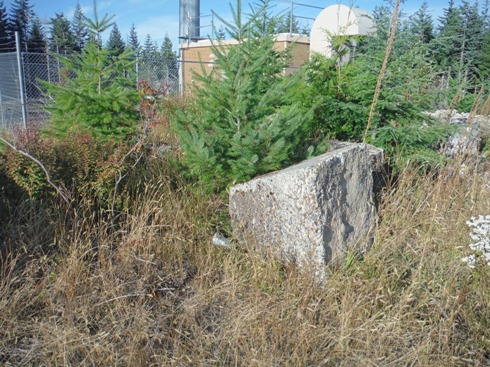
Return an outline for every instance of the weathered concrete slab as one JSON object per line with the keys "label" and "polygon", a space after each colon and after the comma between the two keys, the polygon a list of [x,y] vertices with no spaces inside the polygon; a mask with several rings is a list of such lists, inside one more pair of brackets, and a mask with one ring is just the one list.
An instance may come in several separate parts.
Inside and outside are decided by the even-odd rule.
{"label": "weathered concrete slab", "polygon": [[260,249],[268,251],[288,262],[294,261],[302,267],[307,266],[317,271],[330,261],[343,258],[349,249],[363,251],[370,245],[370,234],[376,222],[376,211],[374,203],[373,174],[376,165],[381,163],[383,154],[382,150],[365,144],[342,143],[337,149],[283,170],[272,173],[232,187],[230,191],[230,214],[235,237]]}

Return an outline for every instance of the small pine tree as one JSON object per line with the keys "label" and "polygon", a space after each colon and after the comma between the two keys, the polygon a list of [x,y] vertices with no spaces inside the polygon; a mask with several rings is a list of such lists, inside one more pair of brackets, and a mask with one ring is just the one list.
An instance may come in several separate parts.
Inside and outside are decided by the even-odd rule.
{"label": "small pine tree", "polygon": [[152,39],[150,34],[147,34],[145,41],[143,45],[142,56],[146,58],[157,58],[158,56],[158,51],[156,46],[153,40]]}
{"label": "small pine tree", "polygon": [[14,0],[11,10],[10,24],[11,26],[12,32],[19,31],[19,36],[22,47],[27,47],[27,41],[29,33],[30,22],[32,17],[34,16],[33,7],[34,6],[30,5],[28,0]]}
{"label": "small pine tree", "polygon": [[51,105],[47,107],[52,116],[50,128],[53,134],[62,135],[69,133],[73,128],[87,130],[97,136],[123,138],[132,133],[137,126],[139,114],[137,110],[137,105],[139,97],[136,86],[132,80],[126,77],[126,73],[134,67],[135,61],[130,50],[126,50],[117,56],[113,56],[110,51],[104,48],[100,48],[97,36],[108,18],[106,17],[99,21],[96,13],[95,20],[88,23],[97,27],[89,27],[89,31],[94,37],[89,41],[81,52],[70,57],[56,56],[72,76],[61,83],[42,83],[47,92],[53,96]]}
{"label": "small pine tree", "polygon": [[485,22],[479,11],[479,5],[477,0],[471,5],[466,1],[462,1],[462,4],[460,8],[463,20],[464,44],[460,56],[460,61],[461,65],[465,65],[468,71],[473,75],[478,73],[475,63],[481,50],[484,32],[483,31]]}
{"label": "small pine tree", "polygon": [[111,53],[115,55],[119,55],[123,53],[125,49],[126,48],[120,32],[116,23],[114,23],[110,34],[108,42],[106,47]]}
{"label": "small pine tree", "polygon": [[39,19],[40,18],[35,17],[32,22],[27,43],[27,48],[29,52],[33,52],[38,53],[46,51],[46,41],[43,27]]}
{"label": "small pine tree", "polygon": [[432,18],[428,11],[428,2],[425,0],[415,14],[411,18],[411,27],[410,32],[414,35],[421,41],[427,44],[431,42],[434,37],[434,27]]}
{"label": "small pine tree", "polygon": [[290,31],[293,33],[300,33],[300,25],[298,19],[293,14],[292,25],[291,22],[291,16],[290,12],[280,17],[278,22],[275,28],[275,33],[290,33]]}
{"label": "small pine tree", "polygon": [[174,50],[173,49],[173,45],[171,40],[168,34],[166,34],[162,43],[161,49],[160,54],[161,52],[161,57],[166,60],[175,60],[177,59],[177,55],[176,55]]}
{"label": "small pine tree", "polygon": [[69,21],[63,13],[56,13],[54,18],[51,18],[50,43],[50,49],[57,53],[64,54],[68,54],[72,52],[76,49],[77,45],[75,37],[71,29],[71,25]]}
{"label": "small pine tree", "polygon": [[168,84],[173,82],[176,83],[178,80],[178,74],[177,55],[173,49],[173,45],[170,37],[166,34],[160,50],[161,57],[165,63],[165,67],[164,76]]}
{"label": "small pine tree", "polygon": [[137,55],[139,55],[140,51],[140,44],[138,38],[136,29],[134,23],[133,23],[129,34],[128,47],[131,51]]}
{"label": "small pine tree", "polygon": [[85,45],[88,42],[89,38],[88,32],[84,20],[84,14],[81,6],[78,0],[76,5],[71,25],[72,27],[73,33],[75,37],[77,46],[76,47],[79,52]]}
{"label": "small pine tree", "polygon": [[182,160],[189,169],[190,173],[199,179],[209,191],[223,191],[235,182],[241,182],[263,173],[278,169],[303,156],[305,152],[303,144],[308,131],[308,114],[302,114],[296,104],[290,104],[285,95],[287,79],[281,76],[283,69],[287,64],[288,56],[274,49],[274,40],[272,34],[264,34],[260,19],[267,12],[265,6],[254,13],[253,17],[246,21],[242,19],[241,1],[237,0],[236,8],[231,7],[235,22],[230,23],[220,19],[227,27],[227,31],[239,44],[227,48],[218,44],[213,49],[216,65],[212,72],[194,76],[199,85],[194,89],[195,99],[195,107],[181,113],[175,126],[184,155]]}
{"label": "small pine tree", "polygon": [[138,99],[138,95],[134,82],[125,77],[125,72],[133,67],[134,62],[129,51],[125,51],[117,57],[112,56],[106,48],[100,49],[97,42],[90,41],[82,51],[80,55],[74,55],[69,58],[60,57],[61,63],[75,76],[66,80],[61,84],[43,83],[48,93],[54,96],[52,105],[47,108],[52,114],[53,132],[58,135],[65,134],[75,127],[85,129],[96,135],[122,138],[134,131],[138,120],[138,113],[136,109]]}
{"label": "small pine tree", "polygon": [[221,28],[216,29],[214,33],[215,33],[215,39],[218,40],[225,40],[226,38],[226,31],[224,27],[222,26],[219,27]]}
{"label": "small pine tree", "polygon": [[486,81],[490,79],[490,30],[487,30],[484,34],[482,44],[482,49],[478,57],[476,64],[479,71],[479,75],[481,76],[482,80]]}
{"label": "small pine tree", "polygon": [[438,33],[432,44],[434,51],[435,60],[442,70],[453,69],[459,69],[460,67],[459,63],[461,50],[463,49],[463,38],[464,36],[463,27],[460,10],[455,7],[453,0],[449,0],[448,7],[444,9],[443,16],[439,18],[440,25]]}
{"label": "small pine tree", "polygon": [[11,40],[11,37],[7,11],[5,6],[3,0],[0,0],[0,53],[3,52],[9,52],[10,50],[10,46],[9,44]]}

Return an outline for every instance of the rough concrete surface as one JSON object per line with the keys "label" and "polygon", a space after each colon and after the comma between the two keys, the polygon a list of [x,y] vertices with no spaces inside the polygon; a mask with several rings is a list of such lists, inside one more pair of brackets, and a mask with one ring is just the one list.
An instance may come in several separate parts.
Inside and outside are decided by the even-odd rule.
{"label": "rough concrete surface", "polygon": [[376,210],[374,204],[373,179],[373,167],[382,160],[382,150],[363,144],[342,143],[337,149],[285,169],[271,173],[232,187],[230,191],[230,212],[234,234],[239,241],[247,243],[258,249],[270,252],[288,262],[295,262],[302,267],[307,266],[322,272],[323,266],[330,261],[343,258],[349,249],[357,251],[365,250],[370,245],[370,233],[376,221]]}

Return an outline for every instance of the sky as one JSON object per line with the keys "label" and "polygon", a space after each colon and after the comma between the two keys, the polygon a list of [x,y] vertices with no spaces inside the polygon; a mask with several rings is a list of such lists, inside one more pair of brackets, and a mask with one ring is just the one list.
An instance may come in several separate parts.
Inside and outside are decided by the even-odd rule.
{"label": "sky", "polygon": [[[114,19],[124,39],[128,38],[131,25],[135,25],[140,44],[143,44],[148,33],[160,46],[166,34],[171,38],[174,48],[178,49],[179,23],[179,0],[97,0],[97,8],[100,18],[105,14],[115,15]],[[35,13],[39,16],[42,22],[48,23],[50,18],[54,17],[55,13],[62,13],[71,20],[77,0],[30,0],[29,2],[34,8]],[[228,0],[223,1],[213,0],[201,0],[200,8],[201,12],[201,35],[211,34],[211,16],[212,10],[226,20],[232,18]],[[334,0],[327,1],[321,0],[295,0],[294,12],[296,16],[315,18],[321,10],[303,5],[325,8],[340,2],[346,5],[351,5],[353,0],[348,0],[343,2]],[[429,0],[430,13],[435,21],[442,13],[443,8],[447,7],[448,0]],[[371,12],[378,5],[388,4],[382,0],[371,1],[367,0],[354,0],[353,5]],[[291,0],[273,0],[273,13],[287,13],[291,5]],[[419,8],[423,0],[405,0],[401,10],[410,15]],[[89,17],[93,17],[93,0],[79,0],[85,15]],[[10,9],[13,0],[4,0],[5,5]],[[312,25],[313,20],[298,19],[302,22],[308,22]],[[103,36],[106,41],[110,33],[108,30]],[[248,4],[248,1],[244,0],[243,5]],[[248,10],[249,6],[243,8]]]}

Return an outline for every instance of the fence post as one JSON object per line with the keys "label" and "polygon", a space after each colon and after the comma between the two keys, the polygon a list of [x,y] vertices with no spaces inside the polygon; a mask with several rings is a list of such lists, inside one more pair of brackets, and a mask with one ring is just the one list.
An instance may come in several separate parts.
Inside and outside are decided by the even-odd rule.
{"label": "fence post", "polygon": [[17,60],[18,68],[19,86],[22,114],[24,129],[28,128],[27,127],[27,110],[25,102],[25,94],[23,70],[22,55],[20,45],[20,39],[18,31],[15,32],[16,48]]}
{"label": "fence post", "polygon": [[179,49],[179,61],[178,63],[179,67],[178,71],[179,81],[179,95],[182,96],[184,95],[184,69],[183,71],[184,66],[183,53],[182,46],[180,46]]}
{"label": "fence post", "polygon": [[[2,105],[2,93],[0,89],[0,129],[5,127],[7,126],[6,119],[4,117],[4,109]],[[4,122],[5,120],[5,124]]]}
{"label": "fence post", "polygon": [[139,56],[136,56],[136,63],[135,67],[136,75],[136,84],[138,84],[139,80]]}

